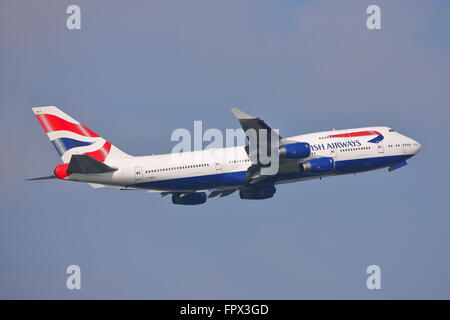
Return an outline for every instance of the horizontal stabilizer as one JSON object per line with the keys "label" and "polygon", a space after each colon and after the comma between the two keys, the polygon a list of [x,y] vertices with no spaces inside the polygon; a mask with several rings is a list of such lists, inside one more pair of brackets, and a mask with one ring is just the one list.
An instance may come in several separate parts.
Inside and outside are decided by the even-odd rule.
{"label": "horizontal stabilizer", "polygon": [[84,174],[98,174],[116,171],[117,169],[109,166],[99,161],[88,155],[84,154],[78,154],[76,155],[72,155],[67,171],[71,174],[75,173]]}
{"label": "horizontal stabilizer", "polygon": [[29,181],[43,180],[56,179],[56,178],[53,174],[52,176],[48,176],[33,178],[25,179]]}

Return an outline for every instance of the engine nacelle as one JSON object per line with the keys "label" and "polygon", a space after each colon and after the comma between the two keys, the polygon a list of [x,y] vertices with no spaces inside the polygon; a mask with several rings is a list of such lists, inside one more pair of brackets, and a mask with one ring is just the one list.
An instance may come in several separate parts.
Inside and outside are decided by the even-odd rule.
{"label": "engine nacelle", "polygon": [[271,198],[275,194],[276,190],[275,186],[271,185],[261,185],[263,186],[254,187],[250,187],[244,188],[239,191],[240,198],[243,199],[250,199],[255,200]]}
{"label": "engine nacelle", "polygon": [[299,142],[297,143],[287,144],[282,146],[279,151],[280,157],[288,159],[300,159],[309,157],[311,153],[311,149],[309,143],[303,142]]}
{"label": "engine nacelle", "polygon": [[310,173],[329,173],[335,170],[335,163],[333,158],[329,157],[325,157],[323,158],[311,159],[311,160],[301,163],[300,164],[300,170],[301,172]]}
{"label": "engine nacelle", "polygon": [[62,164],[58,165],[54,168],[54,176],[60,179],[63,179],[69,176],[68,168],[69,164],[67,162],[66,164]]}
{"label": "engine nacelle", "polygon": [[173,204],[186,205],[194,205],[206,203],[207,197],[205,192],[193,192],[195,193],[190,193],[186,194],[182,193],[173,193],[172,196],[172,202]]}

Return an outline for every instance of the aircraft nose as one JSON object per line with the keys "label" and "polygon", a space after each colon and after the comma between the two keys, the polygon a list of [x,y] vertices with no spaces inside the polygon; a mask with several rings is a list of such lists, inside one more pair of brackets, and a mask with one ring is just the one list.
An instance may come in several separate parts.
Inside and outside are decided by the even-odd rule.
{"label": "aircraft nose", "polygon": [[419,142],[415,141],[414,140],[415,153],[418,153],[422,148],[422,146]]}

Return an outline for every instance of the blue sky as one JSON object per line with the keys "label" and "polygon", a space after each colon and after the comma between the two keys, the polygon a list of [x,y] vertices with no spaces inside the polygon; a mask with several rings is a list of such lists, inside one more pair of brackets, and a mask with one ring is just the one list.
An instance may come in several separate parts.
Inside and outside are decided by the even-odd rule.
{"label": "blue sky", "polygon": [[[2,135],[0,215],[0,298],[224,298],[338,298],[450,298],[449,197],[448,139],[450,66],[449,4],[442,1],[366,1],[354,0],[332,1],[95,1],[1,1],[0,6],[0,131]],[[24,178],[47,175],[60,160],[32,114],[31,106],[56,105],[132,155],[169,152],[174,145],[169,139],[175,128],[193,128],[193,120],[203,120],[204,128],[237,128],[239,124],[228,109],[234,105],[261,117],[285,136],[336,128],[388,125],[421,142],[424,149],[403,168],[388,174],[387,170],[280,186],[275,197],[264,201],[242,201],[235,195],[193,207],[173,206],[169,199],[139,191],[91,190],[87,185],[54,181],[27,183]],[[68,291],[65,286],[67,265],[78,264],[82,271],[82,291]],[[382,11],[382,31],[369,31],[365,25],[367,5],[379,4]],[[70,31],[65,27],[67,5],[79,4],[82,14],[82,30]],[[382,269],[382,290],[366,289],[366,268],[375,263]]]}

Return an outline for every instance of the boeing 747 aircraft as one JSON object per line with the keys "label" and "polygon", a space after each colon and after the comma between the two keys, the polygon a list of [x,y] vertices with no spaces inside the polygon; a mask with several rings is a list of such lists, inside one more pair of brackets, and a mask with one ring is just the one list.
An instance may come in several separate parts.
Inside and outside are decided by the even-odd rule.
{"label": "boeing 747 aircraft", "polygon": [[157,192],[162,196],[171,195],[173,204],[192,205],[205,203],[207,198],[224,197],[238,191],[241,199],[266,199],[274,196],[278,184],[386,168],[391,171],[407,165],[406,161],[420,151],[421,147],[420,143],[387,127],[371,127],[318,132],[283,138],[276,133],[261,119],[247,114],[238,108],[231,109],[245,131],[249,129],[259,130],[263,129],[273,134],[278,143],[278,170],[272,174],[263,174],[265,164],[251,156],[249,145],[226,148],[214,148],[184,153],[182,157],[175,157],[171,154],[144,156],[131,156],[122,151],[94,132],[54,106],[45,106],[32,109],[47,135],[61,157],[63,164],[56,165],[53,176],[34,178],[29,180],[57,179],[72,181],[86,182],[95,188],[104,187],[116,187],[122,189],[143,189]]}

